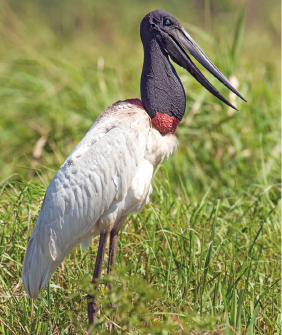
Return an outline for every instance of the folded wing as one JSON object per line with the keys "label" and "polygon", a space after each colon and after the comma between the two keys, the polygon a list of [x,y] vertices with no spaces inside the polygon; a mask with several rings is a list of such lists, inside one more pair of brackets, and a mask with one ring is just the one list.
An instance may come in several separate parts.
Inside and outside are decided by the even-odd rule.
{"label": "folded wing", "polygon": [[106,109],[96,121],[53,178],[46,192],[35,229],[28,244],[23,266],[22,278],[24,287],[30,298],[34,299],[38,297],[39,291],[45,289],[50,278],[54,271],[69,254],[74,247],[80,243],[87,243],[92,237],[100,234],[99,226],[96,221],[108,210],[114,201],[122,201],[126,195],[132,181],[138,170],[144,156],[146,141],[151,124],[148,114],[143,109],[125,102],[118,102]]}

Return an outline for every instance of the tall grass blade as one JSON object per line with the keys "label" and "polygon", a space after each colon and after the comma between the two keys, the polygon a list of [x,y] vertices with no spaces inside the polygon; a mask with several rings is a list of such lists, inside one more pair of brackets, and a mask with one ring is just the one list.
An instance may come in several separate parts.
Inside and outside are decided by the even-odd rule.
{"label": "tall grass blade", "polygon": [[240,289],[239,294],[238,304],[237,311],[236,330],[237,328],[238,335],[241,335],[241,329],[242,327],[241,322],[241,318],[242,308],[244,303],[244,299],[245,289]]}
{"label": "tall grass blade", "polygon": [[258,315],[259,311],[259,307],[256,307],[254,311],[251,319],[247,330],[246,335],[253,335],[254,333],[253,329],[254,327],[255,321]]}
{"label": "tall grass blade", "polygon": [[235,32],[234,38],[233,40],[232,51],[233,65],[235,69],[235,67],[238,61],[241,54],[243,43],[244,36],[245,14],[246,10],[247,0],[245,0],[242,4],[240,10]]}
{"label": "tall grass blade", "polygon": [[218,200],[215,212],[215,216],[213,222],[212,229],[211,233],[208,247],[204,265],[203,281],[201,293],[201,313],[202,311],[202,304],[203,288],[205,287],[207,274],[210,262],[213,244],[215,235],[215,231],[217,218],[220,202],[220,200]]}

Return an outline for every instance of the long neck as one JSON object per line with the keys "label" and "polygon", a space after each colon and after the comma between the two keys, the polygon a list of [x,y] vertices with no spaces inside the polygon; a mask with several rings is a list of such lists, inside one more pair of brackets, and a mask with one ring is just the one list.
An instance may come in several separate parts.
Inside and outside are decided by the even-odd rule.
{"label": "long neck", "polygon": [[142,102],[147,112],[158,130],[162,133],[173,133],[181,120],[185,112],[186,102],[185,92],[181,82],[165,51],[155,39],[143,43],[144,51],[144,60],[141,78],[141,96]]}

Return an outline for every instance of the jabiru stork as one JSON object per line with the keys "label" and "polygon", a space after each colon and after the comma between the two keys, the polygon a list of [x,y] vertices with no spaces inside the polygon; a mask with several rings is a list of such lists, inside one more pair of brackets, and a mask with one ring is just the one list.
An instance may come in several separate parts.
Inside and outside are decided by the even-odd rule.
{"label": "jabiru stork", "polygon": [[[243,100],[246,101],[209,59],[173,15],[163,10],[156,10],[147,14],[141,22],[140,33],[144,51],[144,60],[141,78],[141,99],[131,99],[117,102],[110,106],[99,116],[85,136],[69,156],[55,175],[46,191],[34,231],[28,243],[23,265],[22,277],[24,289],[31,299],[36,299],[40,291],[45,289],[52,274],[74,247],[81,244],[84,249],[88,247],[93,237],[100,236],[99,245],[92,282],[96,287],[101,274],[108,235],[110,235],[108,267],[108,274],[115,267],[118,233],[129,214],[139,212],[148,201],[152,190],[151,183],[154,169],[165,157],[169,157],[177,147],[178,142],[174,133],[185,112],[186,98],[183,86],[170,60],[187,70],[199,83],[220,100],[230,107],[235,108],[229,101],[216,90],[195,65],[185,50],[191,55],[222,83]],[[88,316],[90,324],[94,322],[99,308],[94,296],[88,294]]]}

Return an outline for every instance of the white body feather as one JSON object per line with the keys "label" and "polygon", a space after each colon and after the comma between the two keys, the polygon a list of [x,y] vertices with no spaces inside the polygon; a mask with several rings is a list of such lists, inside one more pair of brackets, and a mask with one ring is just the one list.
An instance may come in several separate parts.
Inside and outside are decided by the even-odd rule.
{"label": "white body feather", "polygon": [[52,274],[74,247],[81,243],[83,248],[87,248],[91,242],[91,238],[101,234],[110,233],[113,227],[121,226],[129,214],[140,211],[147,202],[152,191],[151,181],[154,169],[165,157],[171,155],[177,145],[177,137],[172,134],[161,135],[151,123],[151,119],[143,108],[126,102],[117,102],[105,110],[96,121],[82,140],[73,151],[56,174],[47,189],[34,231],[28,244],[23,266],[22,280],[24,288],[30,298],[37,299],[39,291],[45,289]]}

